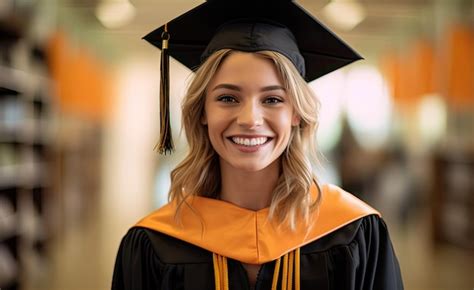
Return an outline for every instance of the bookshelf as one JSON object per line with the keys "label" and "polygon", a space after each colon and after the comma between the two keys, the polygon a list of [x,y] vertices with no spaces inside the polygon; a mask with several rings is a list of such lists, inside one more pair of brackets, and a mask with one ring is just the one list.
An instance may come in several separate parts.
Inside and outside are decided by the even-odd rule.
{"label": "bookshelf", "polygon": [[[29,260],[44,256],[45,245],[49,239],[47,208],[50,201],[51,181],[50,173],[52,145],[51,147],[51,125],[53,108],[50,91],[50,80],[48,76],[47,68],[39,48],[22,38],[20,31],[0,35],[0,49],[2,50],[0,62],[0,289],[4,290],[21,289],[21,282],[28,267]],[[7,31],[12,27],[0,27],[1,32]],[[12,39],[11,35],[17,36]]]}
{"label": "bookshelf", "polygon": [[455,150],[448,152],[438,152],[434,160],[434,187],[432,199],[432,214],[433,236],[435,241],[440,242],[445,242],[474,251],[474,152],[470,151],[464,151]]}

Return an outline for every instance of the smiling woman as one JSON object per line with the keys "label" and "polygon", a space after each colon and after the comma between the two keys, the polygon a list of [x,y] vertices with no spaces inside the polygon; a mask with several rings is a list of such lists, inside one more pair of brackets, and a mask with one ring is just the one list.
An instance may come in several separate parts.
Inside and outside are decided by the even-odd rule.
{"label": "smiling woman", "polygon": [[[298,125],[298,118],[294,111],[275,67],[270,61],[252,53],[237,52],[230,55],[224,60],[216,74],[208,86],[209,90],[206,95],[203,124],[207,125],[209,138],[212,146],[219,156],[219,160],[223,179],[229,178],[231,188],[245,180],[249,181],[255,179],[254,184],[261,184],[261,180],[273,180],[272,189],[276,184],[279,174],[279,165],[277,161],[287,146],[293,126]],[[265,200],[270,200],[271,191],[267,191],[268,197],[261,197]],[[225,191],[221,190],[221,194],[226,195]]]}
{"label": "smiling woman", "polygon": [[[317,120],[318,102],[306,83],[289,60],[278,52],[264,51],[253,53],[222,49],[214,54],[198,69],[183,104],[183,124],[189,143],[190,153],[172,173],[172,186],[169,196],[181,203],[186,197],[194,192],[201,192],[200,195],[215,198],[227,196],[227,192],[239,188],[240,194],[230,194],[232,200],[245,200],[244,204],[236,203],[251,210],[270,206],[270,216],[276,215],[280,222],[288,221],[293,228],[299,211],[304,219],[308,219],[311,208],[316,205],[308,200],[307,193],[315,180],[311,166],[315,162],[314,137]],[[253,138],[256,143],[259,138],[263,138],[264,144],[250,146]],[[181,188],[189,188],[184,193]],[[287,202],[290,197],[294,202]]]}
{"label": "smiling woman", "polygon": [[[315,138],[319,104],[304,78],[311,80],[358,59],[358,55],[292,2],[272,1],[272,7],[241,2],[235,6],[215,0],[205,3],[148,35],[146,39],[157,45],[157,35],[170,40],[170,53],[191,68],[197,63],[194,51],[202,41],[187,47],[179,32],[190,34],[190,20],[209,19],[208,23],[195,32],[210,44],[200,51],[199,66],[185,96],[182,108],[183,125],[189,145],[188,155],[171,173],[170,203],[141,220],[125,235],[118,252],[112,285],[113,289],[324,289],[403,289],[399,268],[385,224],[376,210],[336,186],[319,184],[312,170],[315,161]],[[310,53],[304,55],[299,49],[307,45],[307,33],[299,33],[309,26],[321,39],[314,39],[307,49]],[[220,27],[212,36],[207,25]],[[295,17],[288,22],[288,15]],[[176,46],[171,45],[175,36]],[[194,32],[190,38],[196,40]]]}

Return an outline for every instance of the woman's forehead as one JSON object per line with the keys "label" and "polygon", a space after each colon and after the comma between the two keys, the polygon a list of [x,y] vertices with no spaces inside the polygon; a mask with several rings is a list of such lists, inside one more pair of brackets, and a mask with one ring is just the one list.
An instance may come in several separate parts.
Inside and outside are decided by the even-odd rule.
{"label": "woman's forehead", "polygon": [[277,68],[273,61],[257,53],[242,52],[236,51],[227,56],[220,65],[218,69],[208,85],[208,89],[213,90],[216,86],[227,87],[221,84],[229,84],[228,88],[232,86],[240,88],[252,88],[259,89],[271,87],[285,87]]}

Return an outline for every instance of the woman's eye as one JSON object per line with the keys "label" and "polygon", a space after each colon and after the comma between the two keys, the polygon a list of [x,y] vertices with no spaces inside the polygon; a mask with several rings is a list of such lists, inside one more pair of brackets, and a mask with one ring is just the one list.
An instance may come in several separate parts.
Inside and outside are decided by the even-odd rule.
{"label": "woman's eye", "polygon": [[235,97],[228,95],[224,95],[217,98],[219,99],[216,100],[226,103],[235,103],[238,101],[235,98]]}
{"label": "woman's eye", "polygon": [[284,101],[277,97],[269,97],[265,99],[264,102],[265,103],[270,104],[274,104],[283,102]]}

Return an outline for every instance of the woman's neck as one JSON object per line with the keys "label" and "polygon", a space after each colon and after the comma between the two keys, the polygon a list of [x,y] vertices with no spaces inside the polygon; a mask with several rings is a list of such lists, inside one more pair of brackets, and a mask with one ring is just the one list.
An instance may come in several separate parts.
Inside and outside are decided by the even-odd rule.
{"label": "woman's neck", "polygon": [[273,191],[277,184],[279,176],[279,162],[275,161],[270,165],[259,171],[251,172],[237,169],[232,167],[222,159],[220,163],[222,184],[220,197],[221,199],[232,203],[240,207],[256,211],[267,207],[270,205]]}

